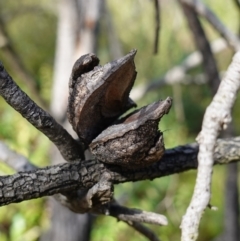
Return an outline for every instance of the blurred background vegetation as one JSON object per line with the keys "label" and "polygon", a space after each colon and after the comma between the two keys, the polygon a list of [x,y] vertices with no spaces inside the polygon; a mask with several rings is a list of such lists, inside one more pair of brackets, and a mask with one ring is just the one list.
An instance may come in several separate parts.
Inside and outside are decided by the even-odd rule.
{"label": "blurred background vegetation", "polygon": [[[138,73],[136,81],[136,86],[159,80],[168,70],[179,64],[190,54],[195,50],[194,42],[179,5],[173,0],[161,0],[161,28],[158,54],[153,55],[155,17],[155,13],[153,1],[139,0],[130,0],[126,1],[108,0],[107,5],[111,14],[113,24],[124,54],[134,48],[138,50],[135,61]],[[0,18],[8,35],[9,39],[25,68],[34,79],[36,88],[42,99],[49,105],[51,98],[57,23],[57,1],[41,0],[37,1],[29,0],[16,1],[12,0],[0,0]],[[163,241],[178,240],[180,236],[179,226],[183,215],[190,201],[195,181],[196,171],[189,172],[159,179],[119,185],[115,187],[116,198],[125,205],[155,212],[162,213],[168,217],[169,225],[165,227],[151,227]],[[166,148],[193,142],[200,130],[204,110],[211,100],[211,93],[207,84],[195,84],[190,82],[186,84],[166,85],[145,94],[138,102],[139,107],[171,95],[174,100],[174,105],[169,115],[165,116],[161,122],[160,127],[164,134]],[[31,241],[38,240],[41,234],[49,228],[51,211],[47,204],[46,198],[28,201],[0,208],[0,241]],[[4,141],[9,147],[29,158],[35,165],[42,167],[49,164],[49,150],[50,142],[1,99],[0,100],[0,140]],[[218,207],[217,211],[206,210],[201,224],[199,241],[212,240],[222,233],[223,225],[225,166],[219,166],[214,168],[212,191],[213,195],[211,204]],[[96,241],[129,240],[147,240],[126,225],[110,217],[98,217],[94,223],[90,239]],[[239,13],[233,1],[204,0],[208,5],[228,28],[237,33],[239,26]],[[14,79],[27,94],[38,103],[36,96],[15,67],[7,53],[0,35],[0,59]],[[100,21],[97,45],[97,54],[103,64],[111,60],[109,49],[109,43],[106,36],[106,21]],[[225,71],[230,62],[233,51],[227,48],[215,55],[220,72]],[[238,97],[233,113],[235,131],[236,135],[240,135],[239,114],[240,101]],[[220,37],[205,20],[201,20],[210,41],[214,40]],[[1,163],[0,168],[0,175],[13,174],[13,170]],[[193,78],[203,72],[202,66],[199,65],[188,73]],[[181,103],[182,109],[174,108]]]}

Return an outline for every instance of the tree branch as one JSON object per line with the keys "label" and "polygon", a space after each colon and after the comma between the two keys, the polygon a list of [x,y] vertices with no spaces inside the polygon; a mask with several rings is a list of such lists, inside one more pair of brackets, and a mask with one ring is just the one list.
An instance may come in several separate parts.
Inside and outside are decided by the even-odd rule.
{"label": "tree branch", "polygon": [[200,144],[198,158],[199,164],[196,184],[191,202],[182,220],[181,228],[182,230],[182,241],[196,240],[198,236],[198,227],[203,213],[210,201],[211,191],[211,183],[212,167],[214,163],[214,149],[217,136],[222,129],[226,129],[227,125],[231,122],[231,110],[236,98],[237,92],[240,87],[240,51],[235,54],[235,55],[230,66],[229,67],[225,76],[220,85],[216,95],[214,96],[213,100],[207,109],[203,120],[202,129],[197,139]]}
{"label": "tree branch", "polygon": [[[158,162],[151,165],[151,166],[134,170],[126,169],[120,166],[108,165],[101,163],[96,160],[74,161],[70,163],[66,163],[39,169],[35,171],[27,172],[21,172],[14,175],[0,177],[0,205],[6,205],[15,202],[20,202],[26,200],[37,198],[79,189],[90,188],[100,180],[102,173],[109,173],[111,177],[111,181],[115,184],[132,181],[148,180],[178,173],[197,168],[197,164],[198,144],[190,144],[192,145],[180,146],[172,149],[166,150],[164,157]],[[236,137],[229,139],[219,139],[217,142],[214,153],[214,158],[215,164],[225,164],[240,160],[240,137]]]}
{"label": "tree branch", "polygon": [[227,43],[236,51],[240,50],[240,43],[239,38],[228,29],[217,17],[209,8],[207,8],[201,0],[179,0],[183,3],[194,9],[197,13],[203,17],[220,33],[222,37],[226,39]]}
{"label": "tree branch", "polygon": [[109,211],[108,215],[115,217],[120,220],[125,221],[140,222],[140,223],[144,222],[144,223],[160,225],[164,226],[168,224],[167,218],[165,216],[156,213],[143,211],[138,209],[128,208],[115,203],[110,203],[109,207],[107,209],[108,213]]}
{"label": "tree branch", "polygon": [[159,34],[161,22],[160,21],[160,13],[161,13],[159,0],[154,0],[155,14],[155,34],[154,45],[154,49],[153,53],[156,54],[158,53],[158,50]]}
{"label": "tree branch", "polygon": [[83,149],[80,143],[73,139],[71,135],[59,124],[55,121],[53,117],[42,109],[27,96],[16,84],[11,77],[6,71],[0,61],[0,95],[4,98],[6,102],[10,105],[17,111],[29,122],[36,128],[48,137],[57,147],[61,153],[65,160],[70,161],[78,159],[83,159]]}
{"label": "tree branch", "polygon": [[197,14],[193,8],[186,4],[184,3],[186,2],[179,0],[181,1],[179,1],[182,7],[188,22],[190,29],[194,36],[195,43],[200,52],[201,52],[203,61],[202,60],[203,65],[208,81],[213,96],[216,92],[218,88],[220,81],[220,80],[217,67],[216,62],[214,59],[213,53],[212,53],[210,45],[205,33],[204,29],[202,27],[201,23],[198,18]]}

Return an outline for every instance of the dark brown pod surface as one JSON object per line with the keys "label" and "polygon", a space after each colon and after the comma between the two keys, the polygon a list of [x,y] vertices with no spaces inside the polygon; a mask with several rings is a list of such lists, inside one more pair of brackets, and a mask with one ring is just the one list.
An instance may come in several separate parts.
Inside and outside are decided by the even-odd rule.
{"label": "dark brown pod surface", "polygon": [[73,94],[76,84],[77,80],[81,75],[95,69],[93,68],[99,64],[99,60],[95,54],[91,53],[90,53],[80,57],[74,64],[73,66],[71,75],[69,81],[69,93],[68,108],[67,113],[68,119],[72,126],[76,126],[76,124],[74,121],[75,116],[76,112],[72,104],[74,103],[76,97]]}
{"label": "dark brown pod surface", "polygon": [[165,101],[159,101],[144,107],[139,110],[125,119],[123,123],[111,126],[105,130],[98,136],[94,139],[90,145],[90,149],[97,159],[105,163],[121,165],[130,168],[134,168],[146,166],[159,160],[165,152],[162,132],[158,131],[158,124],[163,115],[168,113],[171,107],[172,100],[169,96]]}
{"label": "dark brown pod surface", "polygon": [[[72,71],[69,82],[69,92],[71,93],[75,87],[76,82],[79,77],[83,74],[88,72],[94,69],[95,66],[98,66],[99,62],[99,61],[98,57],[94,54],[93,53],[89,53],[80,57],[74,64],[72,70]],[[71,97],[71,95],[69,96]]]}
{"label": "dark brown pod surface", "polygon": [[[86,61],[90,67],[90,71],[87,71],[76,78],[71,77],[69,85],[70,89],[70,94],[68,108],[68,117],[71,124],[81,140],[87,145],[100,133],[122,114],[127,110],[135,105],[135,103],[129,99],[129,93],[134,83],[137,74],[135,70],[134,58],[137,50],[132,50],[129,54],[117,60],[110,62],[103,66],[97,66],[95,58],[93,58],[94,63],[90,64],[91,62]],[[83,69],[81,64],[88,55],[86,55],[79,63],[80,68]],[[73,67],[73,72],[71,76],[78,76]]]}

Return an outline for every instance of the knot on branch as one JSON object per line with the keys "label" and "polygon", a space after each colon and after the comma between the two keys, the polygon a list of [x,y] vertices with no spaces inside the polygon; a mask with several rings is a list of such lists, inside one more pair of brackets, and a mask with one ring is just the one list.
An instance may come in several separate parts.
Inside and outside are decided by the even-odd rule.
{"label": "knot on branch", "polygon": [[104,209],[104,205],[109,203],[113,200],[114,188],[113,184],[111,180],[111,176],[108,172],[104,172],[101,176],[100,180],[93,186],[91,188],[78,190],[74,192],[68,192],[62,193],[65,197],[61,195],[55,196],[57,200],[74,212],[79,213],[85,213],[90,211],[94,213],[102,213]]}

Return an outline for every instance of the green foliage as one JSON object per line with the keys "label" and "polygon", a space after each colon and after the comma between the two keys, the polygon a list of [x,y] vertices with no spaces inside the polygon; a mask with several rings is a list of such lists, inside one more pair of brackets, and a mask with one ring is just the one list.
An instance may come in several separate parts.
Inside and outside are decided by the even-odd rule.
{"label": "green foliage", "polygon": [[[158,80],[172,67],[178,64],[195,49],[191,33],[189,31],[180,8],[175,1],[161,1],[161,30],[159,44],[159,54],[152,55],[155,30],[153,2],[144,0],[132,1],[125,1],[109,0],[108,3],[117,33],[125,54],[132,48],[137,48],[136,64],[138,73],[136,85]],[[27,0],[21,1],[21,7],[17,1],[12,0],[0,2],[0,14],[5,19],[6,27],[14,47],[20,56],[27,69],[34,77],[41,96],[49,103],[50,99],[56,32],[56,19],[53,2],[45,0],[37,1]],[[162,213],[168,217],[169,225],[165,227],[152,227],[163,241],[179,240],[180,235],[179,224],[191,198],[196,172],[192,171],[186,173],[149,181],[122,184],[115,187],[116,197],[122,204],[150,211]],[[164,117],[160,124],[160,128],[164,133],[165,143],[167,148],[194,141],[200,129],[204,110],[211,100],[210,92],[207,85],[196,86],[192,84],[177,87],[181,93],[180,98],[176,98],[176,89],[170,86],[164,86],[145,95],[143,99],[138,102],[139,106],[173,95],[176,106],[176,100],[183,103],[183,120],[180,120],[173,106],[170,114]],[[39,166],[46,166],[48,162],[48,155],[49,141],[30,125],[0,98],[0,139],[5,141],[10,147],[29,158],[33,163]],[[37,240],[43,231],[48,225],[48,217],[44,198],[0,208],[0,241]],[[224,180],[224,167],[214,168],[212,205],[217,206],[219,211],[206,210],[201,226],[200,240],[209,240],[221,233],[223,224]],[[127,240],[147,240],[126,225],[110,217],[100,217],[96,220],[92,233],[92,240],[98,241]],[[227,4],[223,1],[209,0],[205,1],[216,13],[227,26],[234,30],[238,27],[238,16],[232,1]],[[226,50],[216,55],[217,62],[220,70],[225,70],[229,63],[232,55],[232,51]],[[11,64],[0,49],[0,58],[19,85],[28,93],[28,87],[24,85],[18,74],[11,70]],[[99,49],[99,57],[107,62],[108,51],[105,30],[100,34]],[[235,129],[238,135],[240,132],[240,126],[238,126],[240,101],[239,97],[233,110]],[[210,40],[216,39],[218,35],[206,21],[202,21]],[[2,164],[0,165],[1,175],[13,173],[13,171]],[[200,66],[189,73],[195,75],[203,72]]]}

